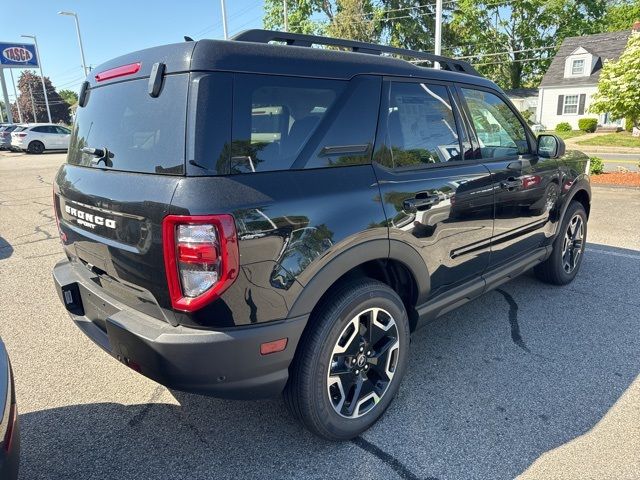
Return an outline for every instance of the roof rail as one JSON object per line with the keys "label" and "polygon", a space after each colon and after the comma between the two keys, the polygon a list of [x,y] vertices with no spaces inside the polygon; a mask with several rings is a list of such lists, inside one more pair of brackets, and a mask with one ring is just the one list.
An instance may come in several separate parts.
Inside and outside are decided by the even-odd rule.
{"label": "roof rail", "polygon": [[378,55],[385,53],[429,61],[433,64],[438,63],[443,70],[464,73],[477,76],[481,75],[467,62],[433,54],[411,50],[357,41],[320,36],[256,29],[251,29],[239,33],[230,40],[260,43],[281,42],[291,46],[308,47],[319,45],[340,47],[349,49],[353,52]]}

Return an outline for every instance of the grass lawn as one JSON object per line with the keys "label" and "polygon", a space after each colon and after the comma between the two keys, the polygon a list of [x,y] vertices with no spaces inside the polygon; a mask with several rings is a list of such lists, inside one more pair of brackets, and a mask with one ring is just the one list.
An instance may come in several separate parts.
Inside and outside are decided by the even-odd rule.
{"label": "grass lawn", "polygon": [[548,132],[556,135],[564,140],[585,135],[586,132],[579,130],[571,130],[573,131],[563,132],[554,131]]}
{"label": "grass lawn", "polygon": [[597,136],[584,140],[575,142],[580,145],[601,146],[631,147],[635,147],[640,148],[640,137],[633,137],[630,132],[620,132]]}

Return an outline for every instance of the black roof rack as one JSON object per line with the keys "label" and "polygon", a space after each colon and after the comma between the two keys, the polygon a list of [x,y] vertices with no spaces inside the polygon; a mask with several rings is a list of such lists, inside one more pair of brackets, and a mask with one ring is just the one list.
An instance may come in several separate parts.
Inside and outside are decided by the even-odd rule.
{"label": "black roof rack", "polygon": [[239,33],[230,40],[260,43],[281,42],[291,46],[308,47],[316,45],[332,46],[346,48],[354,52],[376,55],[380,55],[384,53],[430,61],[432,64],[439,63],[441,69],[449,71],[464,73],[476,76],[481,76],[468,62],[428,53],[358,41],[311,35],[256,29],[251,29]]}

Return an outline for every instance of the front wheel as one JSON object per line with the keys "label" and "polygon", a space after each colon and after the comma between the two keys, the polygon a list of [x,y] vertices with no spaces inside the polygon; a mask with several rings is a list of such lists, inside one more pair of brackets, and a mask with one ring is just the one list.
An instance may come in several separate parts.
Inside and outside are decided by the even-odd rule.
{"label": "front wheel", "polygon": [[569,283],[574,279],[578,272],[582,262],[587,236],[587,216],[583,204],[573,200],[566,211],[558,234],[553,244],[553,252],[547,260],[534,268],[534,272],[539,279],[547,283],[558,285],[564,285]]}
{"label": "front wheel", "polygon": [[397,392],[407,366],[410,331],[405,307],[396,293],[383,283],[369,279],[342,285],[313,314],[291,369],[289,381],[285,390],[285,401],[293,414],[313,433],[331,440],[347,440],[355,437],[370,427],[384,412]]}

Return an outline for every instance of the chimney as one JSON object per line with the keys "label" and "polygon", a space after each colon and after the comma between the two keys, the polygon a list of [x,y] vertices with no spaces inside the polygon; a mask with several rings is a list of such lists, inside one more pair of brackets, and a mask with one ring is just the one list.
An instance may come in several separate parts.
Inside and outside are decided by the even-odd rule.
{"label": "chimney", "polygon": [[633,25],[632,27],[632,31],[635,32],[640,32],[640,20],[636,20]]}

